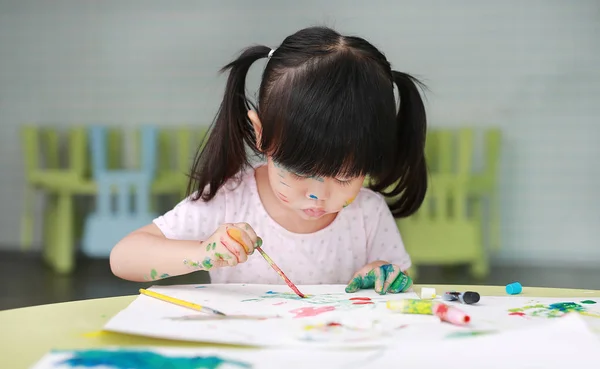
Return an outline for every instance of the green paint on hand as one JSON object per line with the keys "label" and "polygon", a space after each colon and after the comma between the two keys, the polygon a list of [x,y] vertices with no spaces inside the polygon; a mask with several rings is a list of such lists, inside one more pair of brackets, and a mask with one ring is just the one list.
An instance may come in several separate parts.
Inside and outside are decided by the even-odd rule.
{"label": "green paint on hand", "polygon": [[162,279],[171,277],[170,276],[170,275],[166,273],[164,273],[160,275],[161,280]]}
{"label": "green paint on hand", "polygon": [[590,300],[583,300],[585,301],[581,301],[581,303],[586,304],[596,304],[596,301]]}
{"label": "green paint on hand", "polygon": [[152,280],[155,280],[158,274],[156,270],[154,269],[152,269],[150,273],[150,276]]}
{"label": "green paint on hand", "polygon": [[117,349],[118,350],[91,350],[69,351],[54,351],[60,353],[69,353],[69,358],[57,364],[75,368],[88,368],[101,367],[113,369],[128,369],[132,368],[161,369],[167,368],[174,369],[217,369],[223,365],[228,366],[234,366],[240,368],[251,368],[251,365],[248,363],[224,359],[218,356],[168,356],[155,352],[150,351]]}
{"label": "green paint on hand", "polygon": [[374,270],[370,270],[365,276],[357,276],[346,286],[345,291],[348,293],[353,293],[361,289],[366,289],[374,287],[376,278]]}
{"label": "green paint on hand", "polygon": [[388,274],[393,273],[394,269],[392,265],[391,264],[387,264],[379,267],[380,273],[379,272],[379,277],[375,283],[375,291],[381,295],[385,294],[385,291],[383,289]]}
{"label": "green paint on hand", "polygon": [[222,260],[227,260],[231,259],[231,256],[228,254],[214,253],[215,258]]}
{"label": "green paint on hand", "polygon": [[212,250],[215,250],[216,246],[216,242],[213,242],[212,245]]}
{"label": "green paint on hand", "polygon": [[390,285],[387,291],[387,292],[394,293],[398,293],[407,291],[412,285],[413,283],[412,279],[407,275],[401,272],[396,278]]}
{"label": "green paint on hand", "polygon": [[211,247],[211,246],[210,242],[208,245],[207,243],[206,250],[206,251],[210,251]]}
{"label": "green paint on hand", "polygon": [[204,269],[208,271],[209,270],[213,267],[213,264],[211,258],[207,257],[202,261],[202,265]]}

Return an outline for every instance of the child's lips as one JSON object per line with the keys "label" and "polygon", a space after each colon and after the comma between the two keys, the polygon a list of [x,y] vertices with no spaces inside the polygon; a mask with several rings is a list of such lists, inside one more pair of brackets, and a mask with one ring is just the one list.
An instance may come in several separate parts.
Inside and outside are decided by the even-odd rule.
{"label": "child's lips", "polygon": [[310,208],[308,209],[303,209],[304,213],[311,217],[316,218],[323,216],[326,212],[324,209],[318,208]]}

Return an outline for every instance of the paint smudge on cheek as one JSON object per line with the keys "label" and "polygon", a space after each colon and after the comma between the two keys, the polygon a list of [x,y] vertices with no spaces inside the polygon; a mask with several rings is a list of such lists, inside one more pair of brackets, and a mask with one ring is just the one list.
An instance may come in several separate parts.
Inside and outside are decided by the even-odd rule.
{"label": "paint smudge on cheek", "polygon": [[357,196],[353,197],[349,199],[344,203],[343,208],[345,208],[349,206],[349,205],[353,203],[356,197]]}
{"label": "paint smudge on cheek", "polygon": [[316,200],[318,200],[318,197],[316,195],[312,194],[311,194],[310,193],[309,198]]}
{"label": "paint smudge on cheek", "polygon": [[280,192],[277,192],[277,194],[280,200],[281,200],[286,203],[289,203],[289,201],[287,197]]}

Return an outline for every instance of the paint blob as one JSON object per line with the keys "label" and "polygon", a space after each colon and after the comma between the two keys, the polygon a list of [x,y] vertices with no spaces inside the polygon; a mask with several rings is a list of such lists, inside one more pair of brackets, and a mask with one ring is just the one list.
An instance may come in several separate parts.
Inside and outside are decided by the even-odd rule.
{"label": "paint blob", "polygon": [[585,301],[581,301],[581,303],[586,304],[596,304],[596,301],[590,300],[583,300]]}
{"label": "paint blob", "polygon": [[295,314],[294,318],[298,318],[311,317],[315,316],[331,311],[335,310],[335,306],[324,306],[322,307],[306,307],[290,310],[290,314],[291,313]]}
{"label": "paint blob", "polygon": [[137,350],[82,350],[72,352],[72,357],[61,362],[60,364],[76,368],[91,368],[98,367],[114,369],[129,369],[133,368],[160,369],[168,368],[173,369],[217,369],[224,364],[241,368],[251,368],[249,363],[234,361],[215,356],[193,356],[187,357],[179,356],[167,356],[156,352]]}

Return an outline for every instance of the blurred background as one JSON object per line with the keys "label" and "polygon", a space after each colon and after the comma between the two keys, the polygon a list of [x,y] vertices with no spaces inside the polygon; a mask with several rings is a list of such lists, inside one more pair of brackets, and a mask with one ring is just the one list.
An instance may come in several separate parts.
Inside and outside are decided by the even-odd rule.
{"label": "blurred background", "polygon": [[[420,214],[398,223],[416,265],[417,283],[507,284],[516,280],[526,286],[600,288],[600,144],[600,4],[597,0],[481,1],[311,1],[116,0],[94,1],[62,0],[0,0],[0,295],[0,309],[55,302],[135,293],[143,285],[122,281],[111,275],[107,260],[112,238],[176,204],[185,190],[185,171],[195,148],[217,111],[226,79],[216,72],[243,48],[256,43],[275,47],[288,35],[306,26],[327,25],[342,33],[362,36],[382,50],[395,68],[412,74],[425,81],[429,123],[428,156],[431,166],[432,190]],[[142,183],[136,191],[137,217],[110,216],[110,211],[97,204],[113,205],[101,183],[104,179],[121,178],[120,186]],[[205,283],[209,280],[203,272],[147,284]],[[259,62],[250,73],[249,93],[253,95],[265,62]]]}

